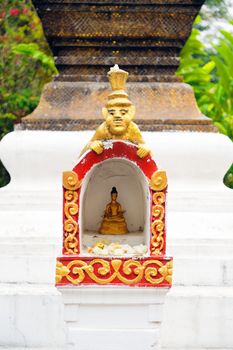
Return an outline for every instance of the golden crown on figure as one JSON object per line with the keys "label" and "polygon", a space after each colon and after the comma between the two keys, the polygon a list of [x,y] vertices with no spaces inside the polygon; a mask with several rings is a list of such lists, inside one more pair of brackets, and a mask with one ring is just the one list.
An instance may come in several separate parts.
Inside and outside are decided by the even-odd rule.
{"label": "golden crown on figure", "polygon": [[108,76],[111,87],[113,91],[108,95],[108,103],[107,101],[106,107],[117,106],[117,105],[122,106],[122,105],[127,106],[131,106],[132,102],[129,100],[128,95],[125,91],[127,78],[128,78],[128,72],[124,71],[125,70],[120,69],[118,65],[113,66],[115,67],[110,68],[110,71],[108,72]]}

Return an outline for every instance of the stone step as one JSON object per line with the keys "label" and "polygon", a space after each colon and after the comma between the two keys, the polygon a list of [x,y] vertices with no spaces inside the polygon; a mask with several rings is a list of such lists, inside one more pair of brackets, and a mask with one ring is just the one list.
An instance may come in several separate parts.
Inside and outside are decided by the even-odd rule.
{"label": "stone step", "polygon": [[28,348],[44,350],[57,350],[61,348],[64,343],[64,324],[63,305],[61,295],[54,286],[45,285],[13,284],[0,284],[0,306],[1,310],[0,317],[0,323],[1,327],[0,336],[0,343],[2,347],[7,349]]}
{"label": "stone step", "polygon": [[2,255],[0,258],[0,265],[6,267],[1,269],[0,278],[0,283],[10,283],[14,284],[17,283],[21,284],[23,283],[36,284],[40,283],[54,285],[55,283],[56,256],[43,256],[45,255],[37,256],[32,256],[22,255],[18,256],[14,255]]}
{"label": "stone step", "polygon": [[[209,239],[184,239],[172,240],[168,246],[168,251],[174,258],[174,270],[173,281],[174,285],[195,286],[201,285],[204,286],[229,286],[233,285],[233,240],[224,238],[223,240],[217,239],[207,240]],[[53,284],[55,276],[55,265],[56,257],[61,255],[61,241],[58,245],[58,240],[54,238],[44,237],[30,237],[11,238],[5,237],[0,237],[0,262],[1,266],[7,266],[7,269],[2,269],[0,276],[0,283],[48,283]]]}
{"label": "stone step", "polygon": [[[194,257],[198,258],[205,257],[210,257],[210,258],[222,256],[227,257],[233,256],[233,242],[222,244],[203,243],[191,244],[170,244],[167,248],[167,255],[176,258]],[[29,255],[27,256],[36,255],[43,255],[43,256],[56,254],[61,256],[62,246],[61,242],[56,242],[52,240],[48,242],[42,240],[37,242],[33,242],[33,239],[28,239],[31,241],[20,242],[16,239],[11,241],[2,241],[0,238],[0,255],[18,255],[16,256],[24,255]]]}
{"label": "stone step", "polygon": [[[162,343],[165,350],[188,350],[186,349],[209,350],[222,349],[224,350],[233,349],[233,338],[232,334],[233,324],[233,287],[173,287],[167,295],[164,310],[164,320],[162,332]],[[215,273],[213,269],[210,273]]]}
{"label": "stone step", "polygon": [[[164,320],[162,330],[162,340],[163,350],[226,350],[233,349],[233,339],[232,335],[233,323],[233,287],[178,287],[174,286],[167,295],[164,307]],[[0,304],[1,308],[0,319],[1,328],[0,337],[0,343],[3,349],[21,350],[25,349],[53,350],[57,350],[62,347],[64,340],[64,325],[63,302],[60,294],[53,286],[35,285],[26,285],[0,284]],[[124,319],[124,309],[123,304],[128,301],[128,296],[124,302],[123,294],[127,292],[119,288],[115,292],[117,304],[122,305],[121,310]],[[89,300],[90,296],[88,291],[94,290],[90,287],[83,290],[83,297],[86,304],[92,304],[93,300]],[[135,298],[138,288],[129,288]],[[99,287],[103,290],[102,295],[104,296],[104,287]],[[76,303],[74,297],[72,304]],[[144,292],[140,287],[140,293]]]}
{"label": "stone step", "polygon": [[50,348],[46,347],[47,348],[43,347],[4,347],[0,346],[0,350],[64,350],[64,347],[59,347],[61,348],[55,347],[48,347]]}
{"label": "stone step", "polygon": [[176,257],[181,257],[190,256],[194,257],[209,256],[233,256],[233,236],[232,239],[221,239],[223,240],[217,239],[180,239],[170,240],[167,245],[167,254]]}
{"label": "stone step", "polygon": [[[56,347],[55,348],[49,347],[51,348],[37,347],[1,347],[0,345],[0,350],[64,350],[64,347],[60,348]],[[207,347],[201,347],[197,348],[192,348],[189,350],[233,350],[233,347],[229,348],[225,348]],[[187,350],[187,348],[186,347],[180,348],[172,348],[162,347],[161,350]]]}
{"label": "stone step", "polygon": [[202,257],[191,258],[185,257],[178,257],[174,259],[173,278],[173,284],[181,286],[233,286],[233,257],[227,257],[223,256],[215,257],[202,256]]}
{"label": "stone step", "polygon": [[[208,347],[200,347],[198,348],[190,348],[190,350],[233,350],[233,347],[224,348]],[[160,350],[187,350],[187,347],[172,348],[162,347],[162,349]]]}
{"label": "stone step", "polygon": [[[233,235],[232,238],[223,238],[219,239],[213,238],[212,239],[206,238],[183,238],[169,239],[167,246],[167,255],[175,257],[195,257],[208,256],[212,257],[221,256],[229,257],[233,256]],[[30,234],[21,236],[0,236],[0,255],[8,255],[12,254],[21,255],[33,255],[37,254],[44,255],[54,254],[54,252],[59,255],[61,254],[62,246],[62,234],[60,228],[60,237],[50,237],[46,235],[35,236]]]}
{"label": "stone step", "polygon": [[19,256],[49,256],[60,255],[62,250],[62,244],[54,241],[52,238],[51,241],[42,239],[38,240],[39,239],[35,239],[28,237],[27,241],[16,239],[9,241],[0,239],[0,254],[6,256],[12,256],[10,255]]}
{"label": "stone step", "polygon": [[[180,286],[233,286],[233,257],[219,256],[214,257],[203,256],[199,257],[174,257],[173,284]],[[45,284],[47,283],[53,285],[55,280],[56,251],[52,254],[46,255],[43,254],[39,255],[0,255],[0,266],[5,266],[8,268],[2,269],[0,276],[0,283],[28,283],[35,284],[40,283]]]}

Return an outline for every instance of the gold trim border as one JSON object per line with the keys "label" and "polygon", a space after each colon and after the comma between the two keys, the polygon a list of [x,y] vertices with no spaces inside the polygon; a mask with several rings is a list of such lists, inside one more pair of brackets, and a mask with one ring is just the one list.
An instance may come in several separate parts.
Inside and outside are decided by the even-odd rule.
{"label": "gold trim border", "polygon": [[154,172],[151,177],[149,184],[150,188],[154,192],[152,196],[152,204],[151,213],[152,217],[151,230],[151,255],[161,255],[165,246],[165,225],[164,221],[165,215],[165,201],[166,197],[165,193],[167,186],[167,176],[165,171],[160,169]]}
{"label": "gold trim border", "polygon": [[165,245],[165,223],[164,225],[165,209],[164,205],[165,203],[165,194],[162,192],[155,192],[153,195],[152,217],[151,232],[152,236],[151,237],[151,254],[154,255],[161,255]]}
{"label": "gold trim border", "polygon": [[140,283],[145,283],[146,285],[157,286],[161,285],[163,282],[167,282],[168,288],[172,283],[172,277],[173,261],[162,261],[153,259],[149,259],[145,261],[134,260],[132,259],[127,260],[115,259],[109,261],[101,258],[94,258],[93,260],[87,261],[80,259],[70,260],[66,266],[61,261],[57,261],[56,274],[56,283],[59,284],[69,283],[74,285],[78,285],[84,283],[88,284],[89,283],[84,281],[87,276],[93,284],[104,285],[114,283],[114,280],[120,280],[116,283],[122,283],[126,285],[136,285]]}
{"label": "gold trim border", "polygon": [[79,251],[79,242],[77,237],[78,235],[78,222],[76,216],[79,210],[78,203],[78,190],[81,185],[81,181],[78,179],[78,175],[73,171],[67,171],[63,173],[64,200],[64,226],[63,224],[64,232],[64,254],[77,254]]}
{"label": "gold trim border", "polygon": [[165,171],[163,170],[156,170],[152,175],[150,181],[150,188],[154,191],[160,191],[164,190],[167,186],[167,176]]}

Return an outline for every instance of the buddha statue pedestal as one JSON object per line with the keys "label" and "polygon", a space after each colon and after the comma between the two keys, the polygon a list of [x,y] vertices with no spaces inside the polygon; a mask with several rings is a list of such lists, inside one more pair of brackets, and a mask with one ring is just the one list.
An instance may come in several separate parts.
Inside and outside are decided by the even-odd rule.
{"label": "buddha statue pedestal", "polygon": [[64,305],[65,319],[67,327],[67,350],[121,350],[125,349],[144,350],[159,350],[161,339],[161,328],[163,311],[163,307],[168,290],[167,288],[140,288],[136,287],[132,288],[128,287],[100,286],[94,288],[90,286],[80,287],[65,287],[57,287],[62,294]]}

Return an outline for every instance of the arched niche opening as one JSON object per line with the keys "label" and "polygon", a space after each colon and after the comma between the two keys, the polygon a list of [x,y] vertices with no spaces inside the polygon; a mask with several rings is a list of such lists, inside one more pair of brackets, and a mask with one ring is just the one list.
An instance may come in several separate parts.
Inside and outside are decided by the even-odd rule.
{"label": "arched niche opening", "polygon": [[[83,180],[80,196],[80,214],[79,218],[81,253],[87,255],[87,248],[100,241],[104,241],[108,244],[115,242],[122,244],[128,244],[132,246],[141,244],[146,245],[149,249],[150,235],[150,193],[147,180],[140,168],[133,162],[123,158],[113,158],[104,161],[92,167]],[[98,232],[103,218],[105,207],[111,201],[110,193],[113,186],[117,187],[118,195],[117,200],[122,206],[129,233],[121,235],[103,235]]]}

